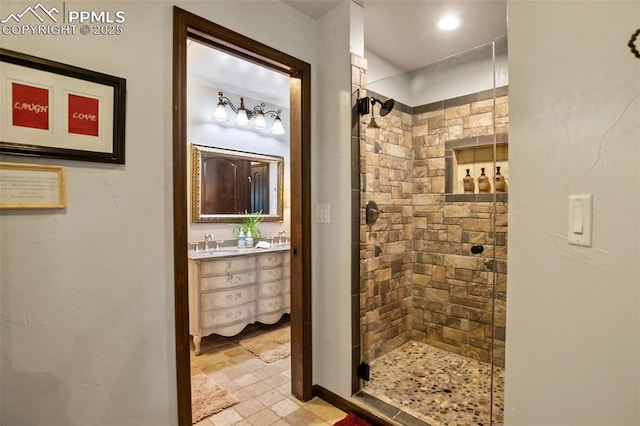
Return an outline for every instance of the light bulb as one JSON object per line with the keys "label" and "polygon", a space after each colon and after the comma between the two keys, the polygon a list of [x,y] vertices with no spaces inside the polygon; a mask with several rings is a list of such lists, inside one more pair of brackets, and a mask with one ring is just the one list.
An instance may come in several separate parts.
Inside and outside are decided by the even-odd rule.
{"label": "light bulb", "polygon": [[249,119],[247,113],[247,111],[244,106],[243,98],[241,98],[241,104],[239,109],[238,109],[236,118],[235,123],[236,125],[245,126],[249,125]]}
{"label": "light bulb", "polygon": [[219,101],[217,105],[216,110],[213,116],[213,119],[217,121],[228,121],[228,116],[226,111],[226,107],[223,101]]}
{"label": "light bulb", "polygon": [[438,23],[438,27],[442,30],[447,31],[453,30],[459,27],[461,23],[461,21],[459,17],[452,15],[447,15],[440,19]]}
{"label": "light bulb", "polygon": [[254,124],[254,128],[259,129],[265,129],[266,127],[266,121],[264,115],[262,111],[259,111],[256,117],[256,119]]}
{"label": "light bulb", "polygon": [[272,128],[272,133],[278,135],[284,134],[285,130],[282,124],[282,122],[279,116],[279,114],[275,119]]}
{"label": "light bulb", "polygon": [[250,123],[248,118],[246,109],[239,109],[237,115],[235,122],[235,124],[242,126],[246,126]]}

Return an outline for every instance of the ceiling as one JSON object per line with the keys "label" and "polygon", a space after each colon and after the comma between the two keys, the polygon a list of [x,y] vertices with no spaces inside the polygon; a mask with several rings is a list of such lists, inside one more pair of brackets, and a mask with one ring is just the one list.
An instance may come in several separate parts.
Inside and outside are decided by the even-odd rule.
{"label": "ceiling", "polygon": [[[495,37],[506,34],[506,0],[355,0],[364,9],[364,32],[365,48],[406,72],[421,68],[438,60],[486,43]],[[288,109],[288,77],[206,47],[193,41],[188,48],[189,62],[192,66],[188,70],[189,78],[210,86],[223,87],[230,94],[238,94]],[[287,4],[316,20],[338,5],[343,0],[281,0]],[[452,32],[443,33],[436,29],[436,22],[443,12],[455,12],[463,19],[462,27]]]}
{"label": "ceiling", "polygon": [[[506,0],[356,0],[364,9],[364,39],[365,49],[372,52],[406,72],[421,68],[436,61],[484,44],[499,36],[507,34]],[[281,0],[309,17],[317,19],[341,3],[340,1],[326,0]],[[463,23],[456,31],[444,32],[437,28],[437,22],[444,13],[455,13],[461,18]]]}
{"label": "ceiling", "polygon": [[187,70],[188,80],[208,86],[224,90],[224,95],[230,97],[233,103],[239,106],[239,96],[247,98],[247,107],[254,107],[256,102],[249,102],[249,99],[264,101],[268,106],[275,105],[285,109],[289,109],[289,77],[283,74],[268,69],[264,67],[228,54],[217,49],[211,48],[196,41],[189,41],[187,49]]}

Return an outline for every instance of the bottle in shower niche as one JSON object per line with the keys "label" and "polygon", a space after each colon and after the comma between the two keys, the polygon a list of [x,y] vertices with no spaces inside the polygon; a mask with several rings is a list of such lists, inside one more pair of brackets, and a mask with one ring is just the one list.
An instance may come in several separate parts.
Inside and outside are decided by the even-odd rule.
{"label": "bottle in shower niche", "polygon": [[504,175],[501,174],[500,170],[501,166],[496,166],[495,185],[495,191],[498,192],[507,192],[507,188],[506,181]]}
{"label": "bottle in shower niche", "polygon": [[463,185],[464,193],[474,193],[475,189],[475,185],[473,177],[470,174],[470,169],[466,169],[466,174],[463,179]]}
{"label": "bottle in shower niche", "polygon": [[481,168],[481,174],[478,178],[478,187],[479,193],[487,193],[491,192],[491,186],[489,177],[485,175],[485,168]]}

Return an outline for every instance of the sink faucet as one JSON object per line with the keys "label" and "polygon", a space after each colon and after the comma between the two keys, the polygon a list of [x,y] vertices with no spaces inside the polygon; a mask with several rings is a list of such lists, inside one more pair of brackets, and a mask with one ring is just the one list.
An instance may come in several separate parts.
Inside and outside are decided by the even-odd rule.
{"label": "sink faucet", "polygon": [[204,249],[206,252],[209,248],[208,245],[208,241],[209,241],[213,242],[213,238],[212,234],[206,233],[205,232],[204,239]]}
{"label": "sink faucet", "polygon": [[[278,232],[278,245],[282,245],[286,244],[286,238],[287,234],[288,234],[286,230],[282,230]],[[284,235],[284,240],[283,238]]]}

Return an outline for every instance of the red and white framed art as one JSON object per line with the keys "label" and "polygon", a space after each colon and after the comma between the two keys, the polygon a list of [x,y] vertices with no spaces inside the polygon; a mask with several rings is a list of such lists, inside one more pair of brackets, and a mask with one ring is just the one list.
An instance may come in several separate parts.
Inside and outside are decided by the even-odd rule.
{"label": "red and white framed art", "polygon": [[19,155],[48,157],[124,164],[125,152],[125,114],[126,80],[121,78],[0,48],[0,153]]}

